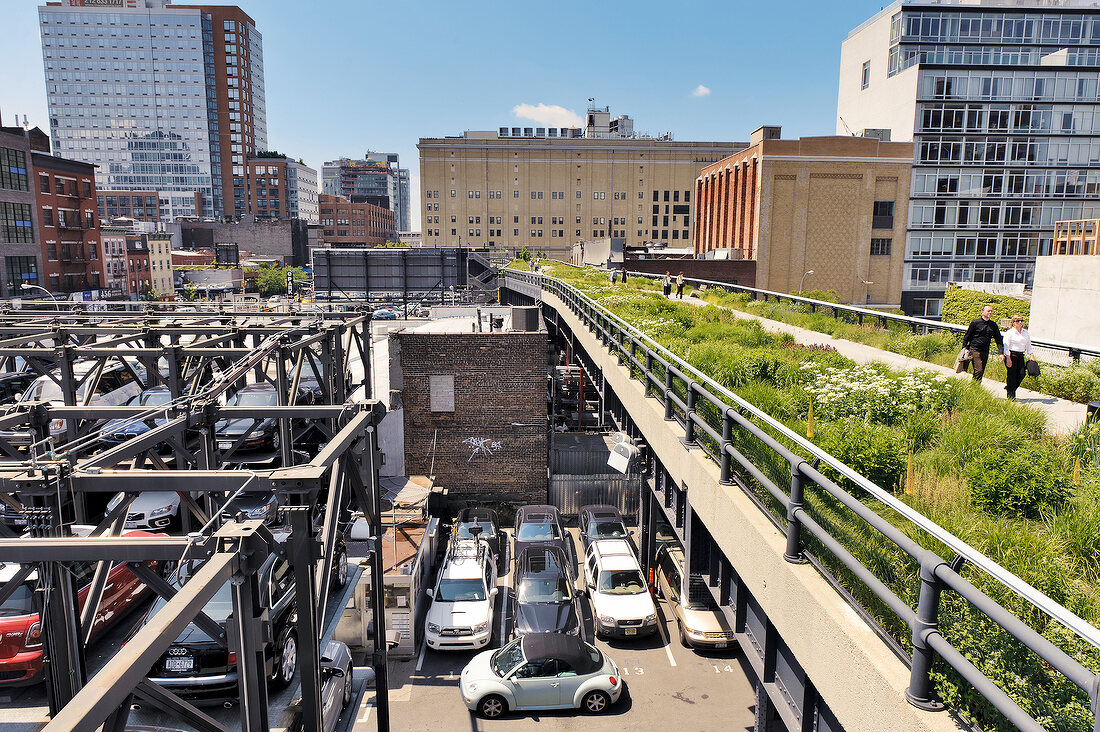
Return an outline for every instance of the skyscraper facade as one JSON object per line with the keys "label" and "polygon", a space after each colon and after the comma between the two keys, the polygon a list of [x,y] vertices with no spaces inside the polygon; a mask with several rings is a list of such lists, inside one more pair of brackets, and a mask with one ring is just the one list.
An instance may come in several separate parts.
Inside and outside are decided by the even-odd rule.
{"label": "skyscraper facade", "polygon": [[64,0],[40,6],[39,15],[51,132],[56,155],[97,165],[97,186],[105,190],[153,190],[169,200],[168,209],[180,215],[231,217],[245,214],[248,204],[244,167],[247,156],[268,148],[262,38],[248,14],[233,6],[172,5],[168,0]]}
{"label": "skyscraper facade", "polygon": [[865,134],[915,143],[901,303],[908,313],[938,317],[947,282],[980,282],[1031,287],[1036,255],[1050,251],[1056,221],[1100,217],[1100,10],[1085,0],[943,0],[937,2],[901,0],[888,7],[854,30],[842,44],[837,134]]}
{"label": "skyscraper facade", "polygon": [[409,170],[400,167],[398,154],[367,151],[363,160],[343,158],[325,163],[322,168],[322,192],[327,195],[344,197],[350,201],[353,197],[376,204],[382,204],[381,197],[387,197],[386,205],[393,213],[398,231],[407,231],[409,224]]}

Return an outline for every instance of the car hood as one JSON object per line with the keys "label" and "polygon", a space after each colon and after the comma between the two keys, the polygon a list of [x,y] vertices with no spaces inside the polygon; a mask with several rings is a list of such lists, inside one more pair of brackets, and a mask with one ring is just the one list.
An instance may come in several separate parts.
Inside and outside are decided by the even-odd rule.
{"label": "car hood", "polygon": [[498,649],[493,649],[479,653],[463,668],[460,678],[463,685],[469,682],[478,682],[490,680],[495,680],[499,681],[500,677],[495,674],[491,667],[491,659],[493,655]]}
{"label": "car hood", "polygon": [[[217,437],[226,437],[231,436],[238,437],[242,435],[250,429],[256,420],[246,418],[242,419],[222,420],[217,422],[215,426],[215,433]],[[275,422],[271,419],[265,419],[260,421],[254,430],[252,430],[251,435],[258,435],[271,427]]]}
{"label": "car hood", "polygon": [[640,619],[657,612],[649,592],[644,592],[632,595],[628,594],[619,595],[597,592],[592,592],[591,596],[594,609],[598,614],[609,615],[617,619]]}
{"label": "car hood", "polygon": [[563,603],[517,603],[515,625],[517,634],[540,632],[569,632],[578,626],[578,621],[573,602]]}
{"label": "car hood", "polygon": [[728,632],[732,629],[720,610],[682,606],[681,609],[684,625],[698,632]]}
{"label": "car hood", "polygon": [[[153,429],[143,421],[133,421],[130,419],[112,419],[105,424],[100,430],[104,435],[140,435]],[[166,420],[162,418],[155,418],[154,423],[158,426],[162,426],[166,424]]]}
{"label": "car hood", "polygon": [[[173,492],[145,492],[137,495],[131,503],[127,513],[148,513],[155,509],[167,506],[177,507],[180,502],[179,494]],[[121,499],[120,495],[116,495],[108,505],[108,511],[117,506]]]}
{"label": "car hood", "polygon": [[433,601],[427,616],[427,621],[443,627],[472,627],[489,619],[489,600],[481,601],[447,602]]}

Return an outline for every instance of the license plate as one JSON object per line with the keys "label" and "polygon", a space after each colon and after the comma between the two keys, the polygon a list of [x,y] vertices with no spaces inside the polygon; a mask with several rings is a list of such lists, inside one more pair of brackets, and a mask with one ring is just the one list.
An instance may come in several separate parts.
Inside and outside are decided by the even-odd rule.
{"label": "license plate", "polygon": [[629,628],[625,629],[625,635],[629,636],[638,634],[637,633],[637,628]]}
{"label": "license plate", "polygon": [[722,649],[726,648],[728,644],[725,642],[718,642],[720,643],[715,643],[714,646],[717,649]]}
{"label": "license plate", "polygon": [[192,657],[174,657],[166,659],[166,670],[173,672],[189,672],[193,670],[194,661]]}
{"label": "license plate", "polygon": [[230,441],[219,441],[217,444],[217,449],[222,450],[227,450],[231,448],[233,443]]}

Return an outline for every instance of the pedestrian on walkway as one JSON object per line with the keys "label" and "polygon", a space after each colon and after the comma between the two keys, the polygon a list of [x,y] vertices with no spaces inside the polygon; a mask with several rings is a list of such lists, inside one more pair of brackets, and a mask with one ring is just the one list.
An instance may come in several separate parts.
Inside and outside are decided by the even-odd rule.
{"label": "pedestrian on walkway", "polygon": [[624,264],[620,270],[620,277],[621,281],[624,286],[627,284],[627,270]]}
{"label": "pedestrian on walkway", "polygon": [[980,317],[972,321],[964,336],[962,347],[969,352],[973,366],[973,378],[977,383],[981,381],[988,362],[990,345],[992,340],[996,341],[1001,354],[999,358],[1005,360],[1003,339],[998,327],[991,320],[993,309],[992,305],[986,305],[982,308]]}
{"label": "pedestrian on walkway", "polygon": [[1004,352],[1007,371],[1006,388],[1008,399],[1012,401],[1016,401],[1016,391],[1026,375],[1026,359],[1035,360],[1029,334],[1025,328],[1023,315],[1017,314],[1012,316],[1010,328],[1003,335]]}
{"label": "pedestrian on walkway", "polygon": [[666,271],[663,282],[663,293],[666,298],[670,296],[671,290],[671,276],[669,271]]}
{"label": "pedestrian on walkway", "polygon": [[617,269],[612,269],[610,275],[610,280],[611,284],[616,284],[618,280],[618,276],[619,272]]}
{"label": "pedestrian on walkway", "polygon": [[676,294],[678,299],[683,299],[684,278],[682,272],[679,272],[676,278]]}

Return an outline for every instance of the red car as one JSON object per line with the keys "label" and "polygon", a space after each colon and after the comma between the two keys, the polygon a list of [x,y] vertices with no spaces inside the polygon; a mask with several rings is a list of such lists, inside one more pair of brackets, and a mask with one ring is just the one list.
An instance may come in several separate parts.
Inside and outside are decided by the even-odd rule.
{"label": "red car", "polygon": [[[0,607],[0,686],[32,684],[40,680],[43,667],[41,627],[33,598],[38,573],[32,573]],[[101,633],[127,614],[149,589],[123,566],[115,566],[111,570],[93,627],[93,637]],[[83,609],[95,570],[96,562],[77,562],[70,565],[78,590],[79,604]],[[0,586],[17,574],[22,565],[0,562]],[[129,536],[163,536],[141,531],[130,531],[123,534]],[[156,570],[157,562],[150,562],[149,566]]]}

